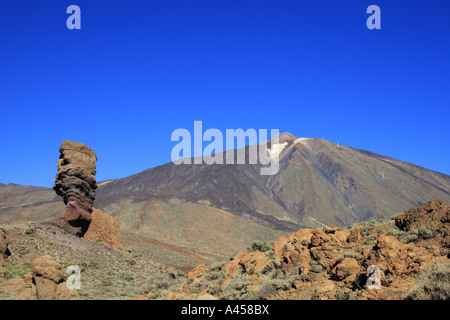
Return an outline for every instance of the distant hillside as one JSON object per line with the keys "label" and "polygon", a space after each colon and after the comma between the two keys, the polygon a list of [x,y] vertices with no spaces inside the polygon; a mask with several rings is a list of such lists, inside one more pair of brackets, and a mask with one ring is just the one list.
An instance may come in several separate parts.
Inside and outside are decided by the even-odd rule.
{"label": "distant hillside", "polygon": [[[120,225],[126,245],[132,246],[156,260],[181,267],[193,266],[202,263],[208,264],[223,259],[244,248],[253,240],[270,241],[278,236],[306,227],[342,227],[374,217],[387,218],[437,198],[450,203],[450,176],[429,170],[418,166],[366,151],[335,144],[326,140],[311,138],[298,138],[288,133],[279,135],[279,172],[272,176],[260,175],[260,164],[226,165],[193,165],[168,163],[125,178],[98,183],[97,196],[94,206],[113,216]],[[0,223],[31,220],[44,221],[59,214],[65,206],[51,189],[11,185],[0,185]]]}
{"label": "distant hillside", "polygon": [[372,217],[389,217],[437,198],[450,202],[450,177],[412,164],[369,152],[335,144],[325,140],[310,138],[297,138],[287,133],[279,135],[279,143],[281,147],[279,172],[272,176],[260,175],[260,165],[209,165],[205,164],[195,165],[169,163],[126,178],[113,181],[100,187],[95,205],[105,211],[118,213],[115,207],[120,201],[131,200],[135,204],[155,200],[165,201],[174,198],[195,204],[206,205],[232,213],[273,229],[288,231],[292,231],[304,226],[343,226]]}

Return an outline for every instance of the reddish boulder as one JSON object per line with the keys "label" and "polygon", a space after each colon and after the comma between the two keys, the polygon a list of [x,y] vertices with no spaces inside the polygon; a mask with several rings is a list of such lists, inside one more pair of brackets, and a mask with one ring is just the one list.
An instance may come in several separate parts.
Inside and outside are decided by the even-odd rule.
{"label": "reddish boulder", "polygon": [[100,241],[105,243],[116,249],[123,250],[123,244],[119,226],[116,222],[113,217],[107,215],[100,210],[94,208],[92,212],[92,220],[87,231],[84,236],[85,239],[93,241]]}
{"label": "reddish boulder", "polygon": [[339,263],[336,266],[332,271],[333,278],[339,281],[344,281],[344,283],[349,282],[351,282],[355,280],[359,273],[361,268],[357,260],[353,258],[347,257],[346,257]]}
{"label": "reddish boulder", "polygon": [[0,284],[0,294],[8,297],[8,299],[17,300],[37,300],[36,292],[36,288],[32,282],[31,274],[27,273],[22,278],[12,279],[8,280]]}
{"label": "reddish boulder", "polygon": [[45,255],[33,260],[31,264],[32,281],[36,288],[36,293],[38,300],[79,300],[78,292],[74,289],[69,289],[66,283],[67,275],[63,267],[56,262],[53,258],[47,255]]}
{"label": "reddish boulder", "polygon": [[413,208],[402,214],[395,217],[395,223],[398,228],[405,231],[408,231],[412,229],[417,229],[420,227],[438,227],[445,223],[450,223],[450,205],[446,205],[442,200],[435,199],[417,208]]}

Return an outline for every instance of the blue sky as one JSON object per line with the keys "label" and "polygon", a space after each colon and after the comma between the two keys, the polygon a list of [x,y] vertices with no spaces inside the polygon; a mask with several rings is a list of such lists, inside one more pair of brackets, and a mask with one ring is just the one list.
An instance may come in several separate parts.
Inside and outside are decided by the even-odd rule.
{"label": "blue sky", "polygon": [[[290,132],[299,137],[316,137],[375,152],[450,175],[449,121],[450,91],[450,1],[314,0],[166,0],[54,1],[0,0],[0,182],[51,187],[55,178],[59,144],[65,139],[82,142],[94,149],[98,156],[97,181],[120,178],[169,162],[171,151],[176,143],[169,139],[176,128],[193,129],[193,120],[202,120],[204,129],[277,129]],[[366,28],[367,6],[375,4],[381,8],[381,30],[370,30]],[[76,3],[81,9],[81,30],[68,30],[66,7]]]}

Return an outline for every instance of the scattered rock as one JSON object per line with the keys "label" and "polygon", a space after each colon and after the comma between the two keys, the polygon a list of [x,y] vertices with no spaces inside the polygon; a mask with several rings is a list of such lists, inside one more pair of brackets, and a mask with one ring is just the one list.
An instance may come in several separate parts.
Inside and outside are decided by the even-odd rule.
{"label": "scattered rock", "polygon": [[32,260],[31,267],[32,281],[36,288],[37,300],[79,300],[78,292],[74,289],[68,289],[65,280],[67,279],[67,275],[63,267],[56,262],[53,258],[47,255]]}
{"label": "scattered rock", "polygon": [[17,300],[37,300],[36,292],[36,288],[32,282],[31,274],[28,273],[21,278],[8,280],[0,284],[0,294],[4,294],[8,295],[10,299]]}
{"label": "scattered rock", "polygon": [[133,298],[130,299],[132,300],[149,300],[148,297],[142,295],[138,295],[140,296],[137,296]]}
{"label": "scattered rock", "polygon": [[[447,208],[440,201],[418,208],[417,212],[441,213],[432,219],[440,222],[435,226],[437,231],[430,237],[422,237],[421,241],[405,244],[397,239],[402,239],[403,232],[392,228],[391,222],[374,226],[370,224],[357,225],[348,230],[337,227],[320,229],[302,229],[285,237],[281,237],[275,240],[269,252],[240,252],[233,256],[229,262],[219,267],[211,268],[200,266],[194,269],[179,290],[184,296],[193,299],[210,292],[217,292],[219,299],[248,299],[248,297],[263,297],[267,299],[352,299],[365,300],[370,299],[389,300],[404,299],[411,288],[415,286],[415,280],[419,274],[432,265],[449,263],[448,250],[450,243],[448,239],[449,233],[447,224]],[[366,286],[367,279],[373,274],[367,274],[369,266],[377,266],[379,270],[381,288],[370,288]],[[422,214],[415,223],[415,227],[420,226],[420,219],[426,217]]]}
{"label": "scattered rock", "polygon": [[166,298],[166,300],[178,300],[178,299],[175,293],[173,292],[169,292],[169,293]]}
{"label": "scattered rock", "polygon": [[63,197],[66,208],[60,216],[49,222],[60,227],[75,235],[83,236],[90,225],[92,208],[95,198],[95,191],[97,187],[95,178],[97,158],[94,151],[85,145],[81,143],[65,140],[60,147],[60,157],[58,161],[58,172],[55,179],[54,189],[57,194]]}
{"label": "scattered rock", "polygon": [[333,227],[335,228],[325,228],[324,231],[326,234],[330,235],[333,242],[341,244],[347,242],[347,240],[351,232],[347,230],[337,227]]}
{"label": "scattered rock", "polygon": [[235,274],[239,272],[257,272],[263,269],[269,260],[269,257],[264,253],[257,251],[249,253],[239,253],[233,257],[231,261],[226,264],[225,267],[230,274]]}
{"label": "scattered rock", "polygon": [[413,208],[402,214],[398,216],[396,216],[394,220],[397,227],[402,230],[407,231],[421,227],[437,227],[441,224],[450,223],[450,205],[446,205],[442,200],[435,199],[417,208]]}
{"label": "scattered rock", "polygon": [[332,291],[336,288],[336,285],[334,281],[330,280],[325,280],[319,283],[318,284],[315,290],[318,293],[324,293]]}

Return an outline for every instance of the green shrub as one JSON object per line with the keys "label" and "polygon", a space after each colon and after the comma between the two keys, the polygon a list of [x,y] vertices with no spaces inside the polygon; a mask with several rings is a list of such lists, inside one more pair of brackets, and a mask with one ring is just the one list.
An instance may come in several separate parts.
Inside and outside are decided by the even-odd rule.
{"label": "green shrub", "polygon": [[340,255],[339,255],[336,261],[336,264],[340,263],[343,260],[348,257],[349,258],[353,258],[359,261],[360,261],[364,258],[363,257],[361,254],[351,251],[347,251]]}
{"label": "green shrub", "polygon": [[378,235],[376,234],[371,234],[367,236],[366,241],[367,244],[372,244],[372,245],[376,243],[378,239]]}
{"label": "green shrub", "polygon": [[136,260],[132,259],[127,259],[128,264],[131,266],[133,266],[137,264]]}
{"label": "green shrub", "polygon": [[185,273],[181,270],[177,270],[176,273],[177,277],[184,278],[186,277]]}
{"label": "green shrub", "polygon": [[388,231],[386,233],[387,236],[393,236],[397,238],[405,233],[396,227],[395,227],[393,228],[392,228]]}
{"label": "green shrub", "polygon": [[247,287],[252,285],[253,283],[252,281],[245,277],[237,277],[231,281],[224,287],[223,292],[220,297],[220,299],[231,300],[239,300],[248,299],[248,294]]}
{"label": "green shrub", "polygon": [[27,261],[20,264],[18,264],[8,263],[6,266],[8,271],[16,277],[21,277],[26,274],[31,272],[31,263]]}
{"label": "green shrub", "polygon": [[433,266],[420,276],[417,287],[416,287],[409,292],[407,299],[412,300],[450,300],[450,264],[439,264]]}
{"label": "green shrub", "polygon": [[223,280],[225,280],[226,276],[226,275],[225,271],[221,270],[220,271],[212,272],[209,273],[206,277],[208,281]]}
{"label": "green shrub", "polygon": [[211,271],[218,271],[222,269],[226,263],[224,262],[217,262],[215,263],[210,266]]}
{"label": "green shrub", "polygon": [[258,272],[263,275],[269,275],[267,276],[273,275],[273,274],[280,266],[280,262],[277,260],[271,260]]}
{"label": "green shrub", "polygon": [[382,218],[377,217],[373,217],[361,223],[361,224],[363,227],[363,229],[361,231],[361,235],[367,237],[370,231],[374,229],[374,228],[383,224],[387,221],[386,220]]}
{"label": "green shrub", "polygon": [[395,281],[395,277],[389,276],[391,277],[386,277],[381,280],[382,287],[383,286],[388,287]]}
{"label": "green shrub", "polygon": [[[162,278],[161,278],[153,281],[150,287],[150,291],[156,290],[160,290],[167,289],[170,287],[171,283],[168,279]],[[188,278],[188,284],[190,284],[193,282],[193,278]],[[192,281],[189,281],[190,280]]]}
{"label": "green shrub", "polygon": [[311,270],[312,272],[317,273],[322,273],[324,270],[323,266],[321,264],[314,260],[311,260],[310,262]]}
{"label": "green shrub", "polygon": [[264,242],[263,241],[255,240],[256,241],[252,241],[252,242],[248,248],[248,251],[253,252],[255,251],[266,252],[272,249],[272,242],[268,241]]}
{"label": "green shrub", "polygon": [[398,240],[404,243],[416,242],[419,238],[419,233],[418,229],[412,229],[407,232],[403,234],[398,237]]}
{"label": "green shrub", "polygon": [[275,279],[270,279],[266,281],[266,284],[271,286],[275,288],[275,290],[288,290],[291,286],[292,288],[292,284],[289,280]]}
{"label": "green shrub", "polygon": [[33,234],[35,233],[35,229],[31,228],[27,228],[24,232],[24,234],[29,235]]}
{"label": "green shrub", "polygon": [[349,299],[349,295],[352,291],[349,289],[344,289],[343,291],[339,291],[336,295],[336,300],[347,300]]}
{"label": "green shrub", "polygon": [[418,237],[425,240],[428,239],[433,238],[433,231],[429,229],[424,226],[420,226],[418,230]]}
{"label": "green shrub", "polygon": [[134,280],[135,277],[133,273],[129,272],[121,272],[119,275],[120,278],[126,281],[130,281]]}

